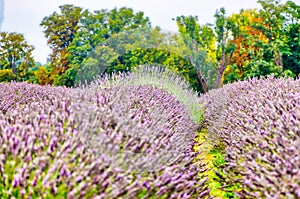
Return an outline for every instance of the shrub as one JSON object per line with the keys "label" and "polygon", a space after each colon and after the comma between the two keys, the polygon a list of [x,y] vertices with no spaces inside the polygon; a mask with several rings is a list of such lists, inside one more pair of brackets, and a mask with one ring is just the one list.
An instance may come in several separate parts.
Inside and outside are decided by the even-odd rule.
{"label": "shrub", "polygon": [[35,79],[34,77],[34,82],[39,84],[42,85],[52,84],[53,81],[52,81],[50,72],[47,70],[48,69],[42,66],[40,66],[37,68],[39,69],[34,72]]}
{"label": "shrub", "polygon": [[4,69],[0,70],[0,82],[9,82],[16,79],[16,75],[13,73],[11,69]]}

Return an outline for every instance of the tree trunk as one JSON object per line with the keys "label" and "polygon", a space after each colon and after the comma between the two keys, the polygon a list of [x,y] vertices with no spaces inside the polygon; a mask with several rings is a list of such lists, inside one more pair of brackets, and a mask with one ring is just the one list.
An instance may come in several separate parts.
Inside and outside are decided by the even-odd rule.
{"label": "tree trunk", "polygon": [[217,76],[215,82],[214,88],[220,88],[221,87],[221,83],[224,70],[223,72],[222,68],[224,67],[220,66],[222,67],[218,68]]}
{"label": "tree trunk", "polygon": [[217,76],[216,78],[214,87],[215,89],[220,88],[221,85],[219,84],[221,83],[223,74],[226,68],[227,63],[226,56],[225,52],[222,52],[222,60],[220,66],[218,68]]}
{"label": "tree trunk", "polygon": [[9,57],[8,60],[10,62],[10,66],[12,70],[12,71],[15,75],[17,72],[17,67],[15,59],[13,57]]}
{"label": "tree trunk", "polygon": [[207,93],[208,92],[208,88],[206,83],[203,77],[200,72],[200,71],[197,70],[197,75],[201,85],[203,92],[203,93]]}
{"label": "tree trunk", "polygon": [[15,75],[17,73],[17,69],[16,62],[13,62],[12,65],[12,71]]}
{"label": "tree trunk", "polygon": [[218,66],[218,70],[217,77],[215,83],[214,88],[220,88],[222,85],[222,78],[226,68],[232,58],[233,54],[234,51],[232,50],[229,55],[230,56],[226,57],[226,53],[224,52],[222,52],[222,61],[219,67]]}
{"label": "tree trunk", "polygon": [[276,66],[280,66],[283,67],[283,64],[281,52],[278,50],[277,55],[275,54],[274,58],[274,62]]}
{"label": "tree trunk", "polygon": [[[203,91],[203,93],[207,93],[208,91],[208,87],[205,80],[202,75],[200,71],[197,68],[196,70],[195,63],[192,57],[189,57],[190,64],[191,63],[194,67],[195,69],[199,80]],[[193,40],[195,47],[195,49],[194,49],[197,55],[198,50],[196,41],[194,40]]]}

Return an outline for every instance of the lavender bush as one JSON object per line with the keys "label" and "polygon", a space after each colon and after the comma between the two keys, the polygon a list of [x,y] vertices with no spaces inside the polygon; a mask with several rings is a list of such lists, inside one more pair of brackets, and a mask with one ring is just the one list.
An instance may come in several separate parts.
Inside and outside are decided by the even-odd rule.
{"label": "lavender bush", "polygon": [[203,173],[206,169],[200,162],[194,163],[193,159],[197,153],[192,151],[195,134],[195,125],[184,105],[178,101],[176,97],[166,90],[149,85],[119,85],[110,81],[109,87],[100,84],[102,80],[87,88],[72,89],[61,87],[40,86],[23,83],[0,84],[0,175],[0,198],[126,198],[209,198],[209,191],[205,184],[206,179]]}
{"label": "lavender bush", "polygon": [[227,163],[224,169],[227,179],[231,183],[239,182],[240,188],[236,193],[239,198],[300,198],[300,133],[299,129],[300,125],[300,80],[286,79],[276,79],[271,76],[265,79],[254,79],[247,81],[234,83],[223,87],[222,89],[212,91],[202,98],[207,105],[206,114],[207,123],[209,127],[212,137],[216,138],[226,144],[226,153],[225,158]]}
{"label": "lavender bush", "polygon": [[142,65],[138,67],[135,67],[134,72],[128,74],[124,73],[119,74],[115,74],[111,77],[109,76],[105,76],[101,78],[96,79],[89,87],[93,89],[96,88],[105,88],[110,87],[116,85],[120,86],[137,85],[151,85],[156,87],[162,89],[166,90],[177,98],[184,106],[184,107],[194,122],[199,125],[203,122],[204,105],[200,100],[197,92],[193,91],[190,85],[186,81],[185,79],[179,76],[174,72],[169,70],[163,66],[162,67],[147,65]]}

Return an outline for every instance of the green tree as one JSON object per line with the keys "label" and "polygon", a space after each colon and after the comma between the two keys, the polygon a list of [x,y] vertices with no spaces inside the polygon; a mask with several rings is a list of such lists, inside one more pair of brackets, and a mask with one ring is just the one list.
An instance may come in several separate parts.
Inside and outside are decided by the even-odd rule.
{"label": "green tree", "polygon": [[109,28],[109,35],[112,35],[121,32],[125,30],[137,29],[142,28],[151,27],[151,24],[148,17],[145,17],[143,12],[140,12],[134,13],[133,9],[124,7],[123,7],[119,9],[114,9],[110,11],[108,16],[107,25]]}
{"label": "green tree", "polygon": [[231,40],[233,40],[237,38],[240,32],[239,26],[237,24],[235,20],[232,20],[232,18],[226,17],[226,13],[224,8],[220,8],[222,9],[217,10],[215,14],[216,23],[215,26],[215,30],[217,37],[216,42],[217,40],[217,52],[216,57],[217,55],[218,68],[217,75],[215,83],[215,88],[219,88],[223,84],[222,79],[225,71],[232,59],[236,46]]}
{"label": "green tree", "polygon": [[283,53],[283,69],[285,70],[289,70],[295,74],[298,75],[300,74],[300,23],[296,23],[294,24],[290,24],[286,30],[287,42],[288,47],[289,45],[289,49]]}
{"label": "green tree", "polygon": [[284,11],[285,9],[285,13],[284,15],[286,20],[285,23],[285,27],[283,31],[286,36],[286,43],[285,48],[284,48],[282,53],[283,63],[283,70],[285,70],[290,71],[294,73],[294,75],[299,75],[300,73],[300,5],[296,5],[295,3],[291,1],[287,1],[283,6]]}
{"label": "green tree", "polygon": [[81,64],[89,55],[96,47],[102,45],[104,41],[108,38],[108,28],[106,23],[108,16],[108,10],[99,10],[101,11],[87,12],[80,18],[81,28],[77,31],[73,40],[70,44],[67,49],[68,55],[69,53],[68,59],[70,64],[70,68],[80,68]]}
{"label": "green tree", "polygon": [[[249,51],[249,57],[252,59],[248,61],[246,68],[248,71],[248,76],[261,76],[272,73],[278,76],[283,74],[289,74],[291,71],[297,73],[298,63],[299,59],[298,55],[299,51],[298,34],[299,29],[297,27],[299,23],[300,15],[300,7],[290,0],[283,3],[279,0],[260,0],[261,8],[258,12],[255,18],[259,19],[254,22],[250,27],[260,33],[264,37],[248,37],[247,40],[252,43],[250,45],[257,49],[256,51]],[[281,73],[285,70],[290,70],[286,73]]]}
{"label": "green tree", "polygon": [[145,27],[147,28],[140,28],[123,31],[108,38],[104,43],[120,55],[117,60],[111,64],[106,71],[108,73],[123,71],[131,71],[137,66],[147,64],[163,66],[169,70],[171,70],[185,77],[194,89],[200,91],[199,83],[197,78],[197,74],[195,70],[188,59],[178,54],[186,51],[185,45],[180,45],[183,43],[178,34],[174,34],[166,32],[162,32],[159,27],[151,28]]}
{"label": "green tree", "polygon": [[256,24],[262,23],[263,19],[259,16],[259,12],[255,9],[254,10],[250,9],[251,10],[241,10],[239,14],[233,14],[228,18],[235,23],[239,30],[237,37],[236,37],[229,42],[234,43],[236,47],[229,65],[226,69],[224,75],[224,83],[231,82],[239,80],[243,80],[252,77],[266,76],[267,75],[273,73],[278,76],[281,72],[280,71],[280,67],[276,66],[273,61],[273,57],[270,53],[270,47],[268,37],[264,33],[264,31],[256,27]]}
{"label": "green tree", "polygon": [[34,60],[32,56],[32,52],[35,48],[33,46],[28,44],[23,35],[18,33],[13,32],[13,33],[4,32],[0,32],[0,70],[7,69],[12,70],[12,73],[16,76],[17,80],[27,80],[28,77],[27,77],[29,69],[34,65]]}
{"label": "green tree", "polygon": [[217,10],[215,16],[216,21],[215,22],[214,29],[211,24],[202,25],[198,24],[198,20],[197,17],[189,16],[190,17],[181,16],[176,19],[179,31],[183,37],[186,44],[189,48],[191,50],[189,58],[191,62],[197,70],[198,77],[204,92],[207,92],[210,87],[211,89],[210,83],[213,78],[214,82],[213,88],[217,88],[222,85],[222,81],[223,75],[232,58],[236,45],[230,41],[235,38],[236,38],[239,33],[239,29],[236,23],[225,15],[225,8],[220,8],[222,9]]}
{"label": "green tree", "polygon": [[291,1],[287,1],[283,3],[279,0],[259,0],[260,5],[263,8],[259,10],[259,17],[263,19],[260,23],[255,24],[255,27],[263,31],[264,35],[268,38],[268,46],[264,46],[265,50],[265,58],[273,61],[276,67],[277,66],[283,67],[283,57],[282,59],[283,54],[289,54],[290,46],[286,44],[288,39],[287,36],[288,26],[295,23],[299,22],[299,13],[300,9],[295,3]]}
{"label": "green tree", "polygon": [[200,92],[199,82],[197,76],[196,70],[195,69],[188,59],[181,56],[168,50],[156,48],[139,48],[129,51],[124,54],[118,57],[118,59],[111,64],[107,69],[107,73],[117,72],[122,71],[129,71],[133,70],[136,66],[149,64],[154,65],[162,66],[169,70],[173,71],[182,76],[188,81],[193,89]]}
{"label": "green tree", "polygon": [[140,48],[159,48],[166,47],[162,44],[166,43],[164,41],[166,38],[166,34],[161,33],[159,27],[151,28],[152,27],[148,27],[144,28],[140,28],[127,30],[113,35],[104,42],[105,46],[109,46],[111,48],[120,55],[124,54],[128,51],[134,50]]}
{"label": "green tree", "polygon": [[104,10],[95,11],[92,13],[87,13],[82,17],[81,22],[82,26],[77,32],[73,41],[68,48],[68,52],[70,56],[68,57],[72,67],[80,67],[81,63],[88,57],[91,52],[95,50],[97,46],[105,45],[106,40],[124,31],[128,31],[134,29],[150,28],[151,24],[148,17],[145,17],[143,12],[134,12],[134,10],[130,8],[123,7],[119,9],[116,8],[110,11]]}
{"label": "green tree", "polygon": [[[162,43],[163,38],[159,32],[158,28],[138,28],[134,29],[125,30],[116,34],[111,35],[106,39],[102,39],[98,46],[94,47],[88,47],[92,50],[83,57],[76,59],[76,64],[71,68],[78,68],[77,80],[90,82],[96,75],[100,75],[105,72],[108,67],[120,56],[124,54],[128,51],[133,50],[139,48],[147,48],[158,47],[158,45]],[[84,48],[87,50],[89,48]]]}
{"label": "green tree", "polygon": [[84,59],[83,63],[82,63],[80,68],[78,71],[76,79],[76,83],[77,83],[81,81],[91,82],[96,76],[98,76],[102,75],[113,62],[118,58],[118,54],[111,48],[107,46],[98,46],[90,55],[87,59]]}
{"label": "green tree", "polygon": [[193,16],[181,16],[176,18],[177,26],[178,24],[179,31],[183,39],[185,44],[189,50],[188,54],[186,56],[190,61],[197,71],[197,75],[202,88],[203,92],[207,92],[210,86],[209,83],[212,80],[211,73],[216,71],[215,64],[214,55],[215,51],[214,47],[215,41],[215,36],[212,28],[210,24],[202,25],[198,24],[198,18]]}
{"label": "green tree", "polygon": [[80,27],[80,21],[82,17],[88,11],[84,11],[82,8],[71,5],[64,5],[60,6],[60,13],[55,12],[49,16],[45,17],[40,24],[44,29],[44,34],[47,39],[47,43],[52,50],[50,57],[50,61],[52,66],[53,72],[60,75],[68,69],[68,65],[69,63],[67,57],[68,57],[67,48],[73,40],[77,31]]}
{"label": "green tree", "polygon": [[[92,12],[84,12],[80,20],[81,25],[76,32],[72,41],[66,49],[66,57],[68,61],[69,66],[65,74],[56,81],[59,85],[64,84],[67,82],[69,86],[76,82],[76,79],[81,79],[82,78],[76,75],[79,71],[86,73],[87,68],[92,67],[92,63],[96,63],[93,53],[97,53],[98,49],[106,49],[102,48],[96,49],[100,46],[107,46],[111,49],[112,44],[107,43],[109,39],[126,31],[134,29],[150,28],[151,26],[149,19],[145,17],[143,12],[139,12],[135,13],[131,8],[124,7],[119,9],[114,9],[110,11],[106,10],[101,10]],[[103,59],[100,64],[103,66]],[[98,66],[93,66],[94,70]],[[112,56],[113,58],[115,54],[113,52]],[[95,73],[90,73],[89,78],[90,80],[90,75]],[[86,76],[81,74],[80,76]]]}

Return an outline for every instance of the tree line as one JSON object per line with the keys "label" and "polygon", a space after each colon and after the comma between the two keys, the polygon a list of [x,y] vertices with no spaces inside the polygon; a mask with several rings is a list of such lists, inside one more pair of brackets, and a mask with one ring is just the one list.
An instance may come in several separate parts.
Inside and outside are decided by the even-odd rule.
{"label": "tree line", "polygon": [[194,89],[201,92],[206,92],[210,89],[220,87],[224,84],[253,77],[266,76],[273,73],[275,77],[288,76],[296,78],[300,72],[300,6],[292,1],[287,1],[283,3],[279,0],[259,0],[260,9],[243,9],[238,13],[228,16],[224,8],[217,9],[214,16],[214,24],[199,24],[197,16],[178,16],[172,20],[177,24],[179,33],[166,32],[157,27],[153,27],[149,18],[145,16],[143,12],[136,12],[130,8],[124,7],[119,9],[90,11],[73,5],[61,5],[59,11],[43,18],[40,24],[43,30],[48,46],[52,49],[47,63],[43,65],[36,63],[32,56],[33,46],[27,43],[23,35],[18,33],[0,32],[0,81],[27,81],[40,84],[64,85],[70,87],[75,86],[82,82],[91,82],[95,76],[121,71],[130,71],[140,64],[151,64],[164,66],[168,70],[174,71],[184,76]]}

